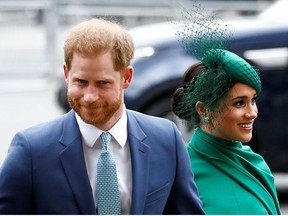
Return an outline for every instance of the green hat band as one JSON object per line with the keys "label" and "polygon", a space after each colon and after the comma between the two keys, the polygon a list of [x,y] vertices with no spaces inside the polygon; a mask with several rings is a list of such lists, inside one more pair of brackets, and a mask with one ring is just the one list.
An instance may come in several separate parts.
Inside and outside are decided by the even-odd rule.
{"label": "green hat band", "polygon": [[234,81],[243,83],[248,85],[252,87],[259,93],[261,92],[261,82],[258,74],[254,68],[243,59],[237,55],[229,51],[222,49],[211,49],[205,53],[202,59],[203,64],[210,69],[218,69],[223,68],[224,70],[230,78]]}

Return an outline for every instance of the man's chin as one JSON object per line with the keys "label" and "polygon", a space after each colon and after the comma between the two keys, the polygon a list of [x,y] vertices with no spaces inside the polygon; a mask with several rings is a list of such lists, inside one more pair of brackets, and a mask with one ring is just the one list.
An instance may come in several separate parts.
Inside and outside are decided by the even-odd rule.
{"label": "man's chin", "polygon": [[110,121],[120,108],[121,106],[122,105],[118,103],[119,101],[116,103],[109,106],[105,104],[99,104],[96,106],[87,106],[81,105],[74,103],[71,104],[71,106],[80,117],[85,123],[93,125],[97,127],[97,125],[103,125]]}
{"label": "man's chin", "polygon": [[82,113],[84,112],[79,113],[79,112],[77,113],[80,117],[85,123],[95,125],[99,125],[107,123],[109,121],[110,117],[108,114],[101,112],[92,112],[86,113],[88,112]]}

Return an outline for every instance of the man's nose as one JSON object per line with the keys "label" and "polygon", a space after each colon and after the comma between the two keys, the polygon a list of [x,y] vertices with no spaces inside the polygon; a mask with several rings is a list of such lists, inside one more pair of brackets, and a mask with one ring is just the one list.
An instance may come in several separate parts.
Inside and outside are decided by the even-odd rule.
{"label": "man's nose", "polygon": [[88,86],[85,92],[84,96],[84,100],[88,103],[92,103],[94,102],[99,98],[97,88],[95,88],[95,87],[91,85],[92,86]]}

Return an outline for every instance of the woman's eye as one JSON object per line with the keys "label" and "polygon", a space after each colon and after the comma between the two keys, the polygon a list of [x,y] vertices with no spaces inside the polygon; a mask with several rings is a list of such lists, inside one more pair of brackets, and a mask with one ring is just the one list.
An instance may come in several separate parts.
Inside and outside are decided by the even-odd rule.
{"label": "woman's eye", "polygon": [[252,104],[255,104],[257,99],[257,97],[253,97],[255,98],[252,98]]}
{"label": "woman's eye", "polygon": [[242,101],[238,101],[233,104],[236,106],[242,106],[244,102],[241,100]]}

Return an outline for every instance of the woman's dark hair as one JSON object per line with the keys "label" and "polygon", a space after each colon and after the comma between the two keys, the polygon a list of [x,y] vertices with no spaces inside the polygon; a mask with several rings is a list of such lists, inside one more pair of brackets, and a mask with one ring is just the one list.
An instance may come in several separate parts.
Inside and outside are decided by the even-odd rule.
{"label": "woman's dark hair", "polygon": [[197,79],[197,76],[206,70],[207,70],[207,67],[201,62],[197,62],[189,67],[185,72],[182,82],[178,88],[174,91],[172,98],[172,109],[173,111],[179,118],[184,119],[187,117],[187,113],[183,112],[182,101],[183,93],[188,82],[189,84],[194,77],[194,82],[191,84],[193,85]]}
{"label": "woman's dark hair", "polygon": [[219,99],[223,97],[235,83],[227,74],[224,70],[224,73],[221,68],[217,67],[210,69],[201,62],[197,62],[188,68],[185,73],[181,84],[175,91],[172,98],[172,111],[181,119],[185,120],[195,127],[199,126],[200,122],[200,118],[195,106],[197,101],[201,101],[206,104],[210,111],[214,110],[217,106]]}

